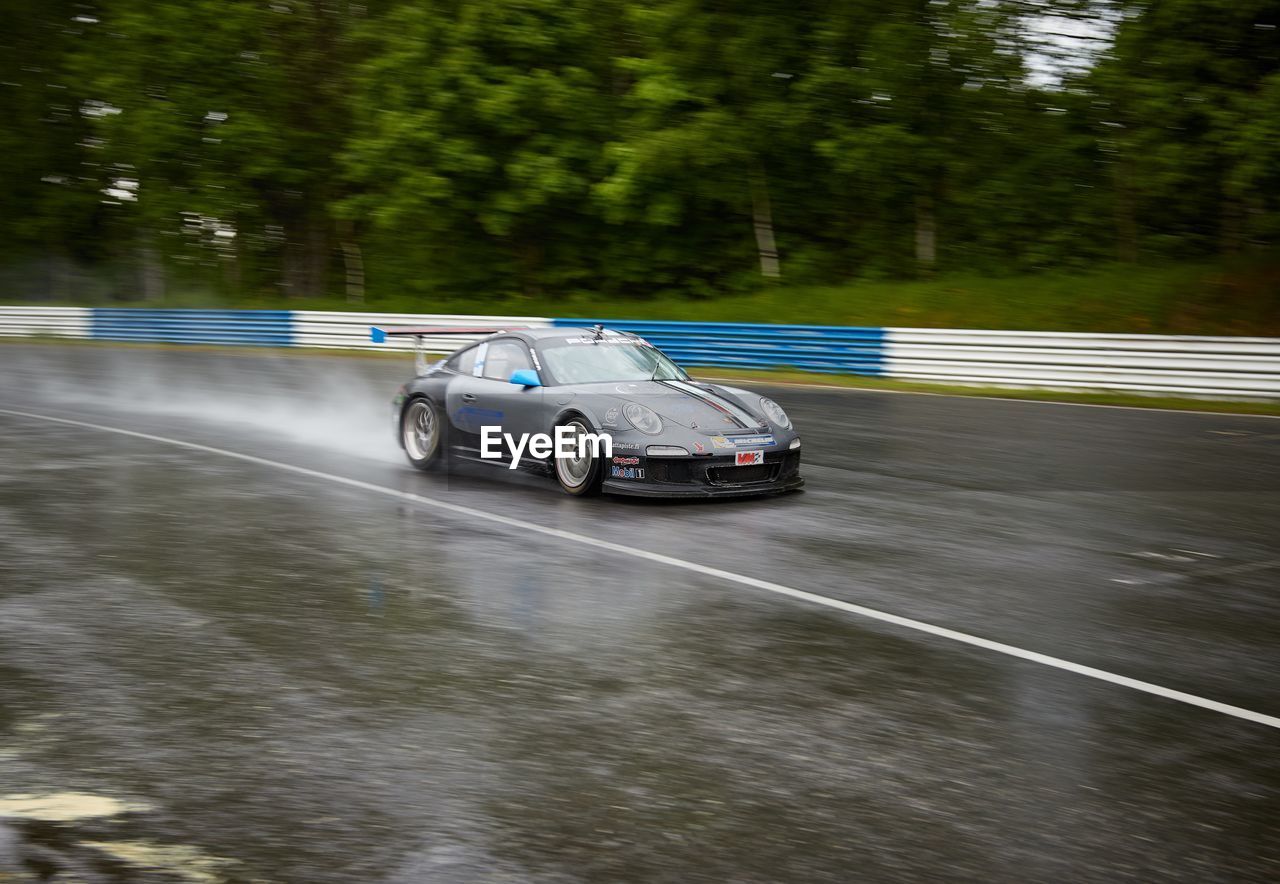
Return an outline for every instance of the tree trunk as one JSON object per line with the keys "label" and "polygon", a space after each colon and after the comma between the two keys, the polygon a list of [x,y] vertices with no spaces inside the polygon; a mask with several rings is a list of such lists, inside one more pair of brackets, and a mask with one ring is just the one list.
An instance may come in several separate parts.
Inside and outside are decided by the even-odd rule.
{"label": "tree trunk", "polygon": [[73,297],[69,283],[69,261],[63,253],[59,245],[51,244],[46,250],[46,268],[48,272],[48,297],[56,301],[64,301],[69,300]]}
{"label": "tree trunk", "polygon": [[1131,175],[1128,161],[1122,157],[1116,167],[1116,194],[1117,255],[1122,262],[1135,263],[1138,257],[1136,209],[1136,199],[1131,179]]}
{"label": "tree trunk", "polygon": [[781,278],[780,259],[776,244],[771,206],[767,181],[763,168],[757,167],[750,177],[750,190],[752,202],[753,223],[762,276],[768,279],[777,279]]}
{"label": "tree trunk", "polygon": [[139,249],[139,256],[142,292],[144,300],[150,302],[163,302],[165,295],[165,277],[163,264],[148,232],[144,237]]}
{"label": "tree trunk", "polygon": [[524,234],[517,234],[512,246],[512,252],[518,277],[518,284],[522,293],[527,297],[537,298],[543,294],[542,275],[544,259],[544,249],[542,243]]}
{"label": "tree trunk", "polygon": [[299,243],[295,239],[296,234],[294,230],[286,227],[285,241],[282,248],[281,259],[281,282],[285,295],[290,298],[303,297],[305,283],[302,273],[301,249]]}
{"label": "tree trunk", "polygon": [[915,257],[918,270],[927,275],[933,272],[936,262],[936,219],[933,197],[928,194],[921,194],[916,197],[915,206],[916,221],[915,228]]}
{"label": "tree trunk", "polygon": [[224,268],[223,279],[226,292],[233,298],[237,298],[242,294],[244,281],[243,267],[244,263],[245,239],[240,221],[236,219],[233,223],[233,229],[236,234],[231,243],[230,254],[224,257]]}
{"label": "tree trunk", "polygon": [[1242,239],[1245,248],[1253,248],[1263,244],[1254,233],[1261,229],[1261,224],[1265,211],[1265,206],[1262,196],[1256,190],[1245,197],[1243,202]]}
{"label": "tree trunk", "polygon": [[285,226],[285,241],[283,249],[282,270],[283,284],[286,295],[292,298],[303,298],[320,296],[324,294],[329,259],[327,223],[323,216],[318,217],[310,212],[302,211]]}
{"label": "tree trunk", "polygon": [[1224,196],[1221,203],[1220,216],[1219,246],[1222,253],[1228,255],[1234,255],[1242,251],[1244,238],[1245,207],[1239,201],[1228,196]]}
{"label": "tree trunk", "polygon": [[365,275],[362,251],[356,239],[354,225],[350,221],[340,224],[341,247],[344,259],[347,300],[352,303],[363,303],[365,299]]}
{"label": "tree trunk", "polygon": [[321,297],[327,293],[328,270],[330,255],[327,219],[317,213],[310,216],[307,223],[305,264],[306,284],[306,297]]}

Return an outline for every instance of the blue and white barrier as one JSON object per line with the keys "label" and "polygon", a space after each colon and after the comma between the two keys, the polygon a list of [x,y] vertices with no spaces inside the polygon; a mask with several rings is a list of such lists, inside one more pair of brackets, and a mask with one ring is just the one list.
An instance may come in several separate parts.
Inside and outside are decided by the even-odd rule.
{"label": "blue and white barrier", "polygon": [[138,309],[132,308],[91,308],[91,338],[99,340],[213,344],[243,344],[263,346],[293,346],[293,311],[237,310]]}
{"label": "blue and white barrier", "polygon": [[751,369],[759,368],[788,367],[812,372],[881,375],[885,356],[885,329],[873,327],[843,327],[812,325],[765,325],[761,324],[556,319],[552,322],[558,326],[589,326],[599,323],[642,336],[680,363],[692,366],[721,366]]}
{"label": "blue and white barrier", "polygon": [[91,337],[91,308],[41,307],[0,307],[0,336],[50,336],[82,339]]}
{"label": "blue and white barrier", "polygon": [[[368,337],[371,325],[456,325],[589,326],[597,323],[642,335],[684,365],[752,369],[784,367],[818,373],[844,373],[956,384],[1033,388],[1100,389],[1216,396],[1280,398],[1280,338],[1137,335],[970,330],[573,319],[538,317],[302,311],[192,310],[110,308],[0,307],[0,336],[52,336],[82,339],[411,351],[412,339],[393,339],[374,345]],[[434,352],[447,352],[484,335],[461,333],[433,338],[430,345]]]}
{"label": "blue and white barrier", "polygon": [[1071,333],[1014,331],[886,328],[885,376],[933,382],[1041,388],[1081,388],[1206,395],[1254,396],[1280,398],[1280,338]]}

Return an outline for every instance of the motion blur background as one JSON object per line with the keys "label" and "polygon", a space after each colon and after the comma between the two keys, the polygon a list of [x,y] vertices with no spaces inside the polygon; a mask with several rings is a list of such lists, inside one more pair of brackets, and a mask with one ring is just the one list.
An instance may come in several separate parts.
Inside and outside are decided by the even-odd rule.
{"label": "motion blur background", "polygon": [[1076,330],[1280,334],[1280,3],[1258,0],[784,0],[732,4],[702,0],[181,0],[6,0],[0,46],[0,289],[6,303],[320,307],[364,303],[372,309]]}

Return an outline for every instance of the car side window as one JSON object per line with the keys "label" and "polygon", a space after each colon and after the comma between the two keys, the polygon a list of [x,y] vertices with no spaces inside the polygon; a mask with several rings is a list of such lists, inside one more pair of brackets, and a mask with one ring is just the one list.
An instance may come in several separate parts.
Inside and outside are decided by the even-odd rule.
{"label": "car side window", "polygon": [[483,377],[507,382],[515,371],[533,368],[528,351],[522,344],[513,339],[490,341],[483,368]]}
{"label": "car side window", "polygon": [[472,375],[477,354],[477,347],[473,346],[449,359],[446,365],[449,369],[464,375]]}

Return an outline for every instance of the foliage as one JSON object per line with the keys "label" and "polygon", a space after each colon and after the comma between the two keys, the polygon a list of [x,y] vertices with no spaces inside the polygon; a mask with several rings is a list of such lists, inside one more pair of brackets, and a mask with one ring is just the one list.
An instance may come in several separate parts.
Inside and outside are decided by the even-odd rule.
{"label": "foliage", "polygon": [[[735,5],[711,0],[270,0],[9,0],[13,25],[0,38],[0,185],[4,186],[0,278],[10,297],[176,299],[180,292],[225,301],[349,297],[428,311],[446,302],[572,304],[576,292],[617,304],[614,315],[728,297],[759,289],[775,243],[787,313],[858,313],[860,305],[843,303],[884,279],[950,279],[1085,270],[1100,261],[1235,254],[1275,246],[1280,231],[1280,3],[1271,0],[777,0]],[[1045,75],[1044,31],[1076,23],[1074,48],[1101,46],[1060,81]],[[1019,299],[1017,286],[992,282],[981,297]],[[1001,316],[1011,311],[978,299],[968,316]]]}
{"label": "foliage", "polygon": [[[1108,263],[1081,270],[995,276],[952,271],[917,280],[861,280],[835,285],[759,284],[752,289],[711,298],[688,298],[678,293],[626,301],[591,288],[490,297],[483,306],[498,315],[561,316],[585,319],[654,319],[688,321],[816,324],[1169,334],[1280,335],[1280,267],[1272,256],[1225,260],[1140,264]],[[421,296],[408,292],[374,294],[364,305],[351,305],[340,295],[307,300],[305,309],[350,311],[353,307],[385,313],[408,313],[422,310]],[[222,306],[250,309],[295,309],[300,304],[283,293],[248,293],[219,301]],[[442,313],[465,313],[476,309],[475,297],[466,293],[436,295],[429,307]],[[193,308],[210,305],[206,293],[184,290],[172,293],[165,306]],[[81,305],[92,302],[82,298],[57,302]]]}

